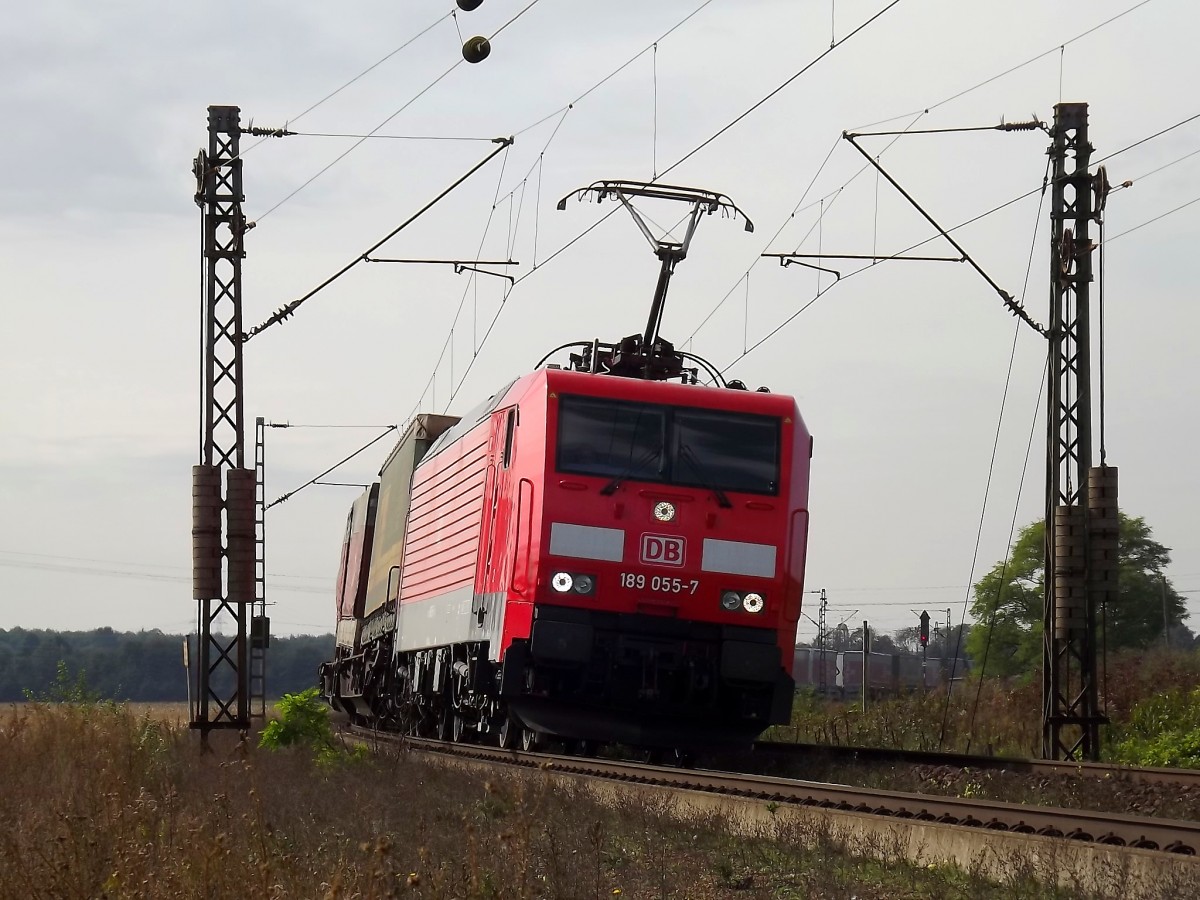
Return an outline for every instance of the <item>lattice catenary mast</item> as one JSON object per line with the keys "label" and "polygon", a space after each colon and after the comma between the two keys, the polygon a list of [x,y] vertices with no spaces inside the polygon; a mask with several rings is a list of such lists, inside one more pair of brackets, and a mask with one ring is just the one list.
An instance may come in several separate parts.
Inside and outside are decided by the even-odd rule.
{"label": "lattice catenary mast", "polygon": [[[190,727],[199,730],[205,743],[211,729],[248,729],[250,722],[248,675],[247,606],[254,603],[256,590],[256,471],[244,467],[244,442],[241,277],[246,221],[242,211],[242,163],[239,156],[240,128],[238,106],[209,106],[209,148],[200,152],[193,165],[198,184],[195,199],[202,211],[204,275],[202,305],[203,353],[202,369],[203,415],[199,465],[193,467],[193,598],[198,602],[197,629],[199,657]],[[218,630],[232,626],[229,634]]]}
{"label": "lattice catenary mast", "polygon": [[1052,170],[1052,231],[1049,345],[1049,373],[1043,643],[1043,757],[1054,759],[1099,759],[1099,727],[1107,722],[1098,702],[1097,612],[1115,592],[1117,573],[1117,469],[1104,465],[1092,468],[1090,289],[1092,278],[1090,224],[1099,220],[1109,187],[1102,168],[1094,177],[1089,171],[1091,148],[1087,133],[1087,103],[1057,104],[1050,151]]}

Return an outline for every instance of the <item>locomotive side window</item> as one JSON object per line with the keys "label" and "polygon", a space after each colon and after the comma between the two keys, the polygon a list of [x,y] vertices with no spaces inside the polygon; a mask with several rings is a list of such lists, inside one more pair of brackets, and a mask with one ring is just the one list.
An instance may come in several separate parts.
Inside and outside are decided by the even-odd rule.
{"label": "locomotive side window", "polygon": [[781,422],[775,417],[684,407],[668,407],[564,394],[559,403],[557,470],[564,472],[626,480],[645,481],[776,496],[779,489]]}
{"label": "locomotive side window", "polygon": [[694,486],[714,486],[726,490],[775,495],[778,491],[779,456],[779,420],[769,417],[708,410],[679,408],[673,414],[673,483]]}
{"label": "locomotive side window", "polygon": [[506,420],[505,440],[502,459],[502,467],[506,469],[510,466],[512,455],[514,440],[516,421],[516,408],[508,409]]}
{"label": "locomotive side window", "polygon": [[642,404],[628,403],[577,396],[564,396],[560,401],[557,464],[558,471],[590,475],[618,477],[625,479],[663,481],[666,414],[664,409]]}

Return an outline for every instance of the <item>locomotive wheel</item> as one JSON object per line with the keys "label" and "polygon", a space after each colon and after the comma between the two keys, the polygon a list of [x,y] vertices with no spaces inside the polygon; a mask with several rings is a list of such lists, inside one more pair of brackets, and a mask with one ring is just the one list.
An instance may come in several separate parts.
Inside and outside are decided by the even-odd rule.
{"label": "locomotive wheel", "polygon": [[499,746],[503,749],[511,750],[515,749],[521,741],[522,733],[522,728],[511,716],[506,716],[499,730]]}
{"label": "locomotive wheel", "polygon": [[462,715],[455,713],[452,718],[452,740],[456,743],[462,743],[466,741],[466,724]]}
{"label": "locomotive wheel", "polygon": [[453,714],[447,707],[443,706],[436,712],[435,731],[435,738],[441,741],[449,741],[453,735]]}
{"label": "locomotive wheel", "polygon": [[541,736],[531,728],[526,727],[521,730],[521,749],[526,752],[534,752],[538,750],[541,743],[542,743]]}
{"label": "locomotive wheel", "polygon": [[696,762],[696,754],[694,751],[676,748],[673,752],[670,763],[680,768],[690,769],[695,768]]}

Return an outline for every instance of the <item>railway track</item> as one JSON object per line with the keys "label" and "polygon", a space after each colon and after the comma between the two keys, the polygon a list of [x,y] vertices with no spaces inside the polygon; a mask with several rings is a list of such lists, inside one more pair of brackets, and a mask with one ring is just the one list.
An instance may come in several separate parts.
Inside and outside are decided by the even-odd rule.
{"label": "railway track", "polygon": [[1200,822],[1147,818],[1115,813],[1033,806],[976,798],[916,794],[724,771],[674,768],[624,761],[533,752],[518,752],[475,744],[443,742],[351,728],[349,732],[360,739],[463,759],[528,768],[547,768],[559,773],[626,783],[749,799],[777,805],[860,814],[898,822],[934,823],[989,832],[1055,838],[1116,848],[1128,848],[1189,856],[1200,853]]}
{"label": "railway track", "polygon": [[1003,771],[1045,776],[1064,775],[1127,780],[1132,782],[1200,786],[1200,770],[1144,767],[1092,762],[1071,762],[1009,757],[993,757],[954,753],[806,744],[801,743],[764,741],[755,744],[755,752],[762,755],[790,758],[805,757],[843,763],[890,764],[946,766],[954,768]]}

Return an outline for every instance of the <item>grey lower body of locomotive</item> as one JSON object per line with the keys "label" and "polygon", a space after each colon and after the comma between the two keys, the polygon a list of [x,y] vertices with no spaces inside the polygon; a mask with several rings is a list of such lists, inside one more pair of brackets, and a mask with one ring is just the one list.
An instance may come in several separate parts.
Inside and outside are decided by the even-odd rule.
{"label": "grey lower body of locomotive", "polygon": [[491,661],[486,642],[468,642],[416,651],[392,653],[394,632],[376,629],[362,650],[321,666],[322,693],[330,704],[357,719],[418,734],[479,739],[487,735],[511,733],[512,726],[565,740],[693,750],[745,747],[768,726],[789,721],[795,684],[783,668],[774,630],[729,626],[639,614],[625,614],[538,604],[529,639],[512,641],[502,663]]}
{"label": "grey lower body of locomotive", "polygon": [[509,709],[534,729],[577,739],[645,746],[709,749],[747,745],[770,725],[789,721],[795,684],[781,665],[776,633],[769,629],[723,626],[666,617],[538,605],[529,642],[514,642],[506,655],[506,669],[523,672],[522,684],[503,688]]}

